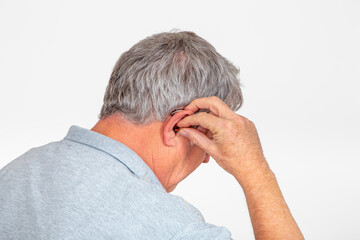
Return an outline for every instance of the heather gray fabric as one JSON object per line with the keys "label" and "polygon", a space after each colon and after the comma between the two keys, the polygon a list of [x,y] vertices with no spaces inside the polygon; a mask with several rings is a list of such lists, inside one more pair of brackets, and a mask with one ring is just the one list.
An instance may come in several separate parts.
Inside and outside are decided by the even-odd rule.
{"label": "heather gray fabric", "polygon": [[16,159],[0,170],[0,239],[156,239],[230,239],[232,234],[225,228],[206,223],[202,215],[197,209],[180,197],[167,193],[153,172],[136,153],[123,144],[105,136],[73,125],[63,140],[32,149]]}

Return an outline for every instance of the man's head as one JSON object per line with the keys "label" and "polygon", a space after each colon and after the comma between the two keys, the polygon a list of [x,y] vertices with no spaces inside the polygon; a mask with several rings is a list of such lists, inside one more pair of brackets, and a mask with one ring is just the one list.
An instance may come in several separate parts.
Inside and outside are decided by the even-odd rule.
{"label": "man's head", "polygon": [[[194,170],[208,157],[205,152],[174,131],[177,122],[191,112],[179,111],[175,115],[170,114],[173,110],[185,106],[195,99],[202,97],[217,96],[233,110],[239,109],[242,104],[242,95],[238,76],[239,70],[232,64],[218,53],[208,42],[191,32],[172,32],[153,35],[135,44],[131,49],[121,55],[114,68],[104,97],[104,102],[100,115],[100,122],[118,121],[117,126],[131,126],[132,132],[123,137],[118,136],[117,140],[121,141],[137,152],[152,169],[164,186],[171,190],[182,180]],[[137,145],[134,141],[141,142],[142,147]],[[206,131],[200,127],[199,131]]]}

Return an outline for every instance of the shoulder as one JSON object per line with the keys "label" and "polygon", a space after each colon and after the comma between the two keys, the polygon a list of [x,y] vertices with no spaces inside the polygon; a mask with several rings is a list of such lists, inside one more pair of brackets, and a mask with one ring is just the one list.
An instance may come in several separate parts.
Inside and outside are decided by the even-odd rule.
{"label": "shoulder", "polygon": [[232,239],[231,237],[231,233],[227,228],[220,226],[218,226],[203,222],[205,223],[191,223],[186,225],[175,234],[171,239],[174,240],[188,240],[192,239],[203,240],[228,240]]}
{"label": "shoulder", "polygon": [[122,212],[126,209],[127,218],[123,219],[125,226],[130,226],[133,228],[138,229],[139,233],[150,234],[151,239],[230,239],[231,233],[225,228],[206,223],[200,211],[195,207],[180,196],[173,195],[161,190],[156,187],[147,185],[147,183],[135,183],[128,191],[121,200],[122,204],[117,211]]}
{"label": "shoulder", "polygon": [[[0,188],[0,193],[11,192],[11,196],[6,193],[0,200],[3,204],[9,204],[16,199],[17,209],[10,209],[8,215],[13,217],[14,223],[18,221],[18,216],[23,215],[22,219],[31,218],[32,214],[39,214],[39,220],[45,225],[55,220],[63,223],[56,228],[72,229],[72,226],[79,225],[84,226],[77,233],[84,236],[89,233],[104,235],[119,238],[142,238],[146,236],[152,239],[187,239],[183,237],[188,235],[192,239],[202,239],[198,236],[215,236],[225,233],[224,229],[205,223],[203,216],[197,209],[181,197],[167,193],[161,186],[137,177],[127,167],[104,152],[90,150],[84,145],[66,141],[60,141],[47,144],[41,147],[31,149],[0,171],[0,179],[6,179]],[[29,212],[29,196],[32,196],[31,202],[35,203],[41,201],[41,205],[35,204],[27,217],[23,213]],[[46,209],[53,209],[44,215]],[[30,188],[31,194],[25,197]],[[217,239],[211,237],[207,239]]]}

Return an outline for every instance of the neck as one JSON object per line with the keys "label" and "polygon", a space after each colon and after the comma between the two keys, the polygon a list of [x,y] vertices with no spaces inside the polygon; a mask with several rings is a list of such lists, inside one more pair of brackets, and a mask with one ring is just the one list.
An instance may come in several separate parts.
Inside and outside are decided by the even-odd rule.
{"label": "neck", "polygon": [[175,186],[171,184],[170,178],[171,172],[171,166],[168,165],[171,163],[164,158],[169,153],[159,152],[159,149],[163,149],[163,143],[162,136],[163,126],[162,122],[156,122],[146,125],[136,125],[126,120],[119,115],[113,115],[99,121],[91,130],[111,138],[122,143],[131,149],[140,156],[140,157],[149,167],[155,174],[165,189],[169,192],[173,190]]}

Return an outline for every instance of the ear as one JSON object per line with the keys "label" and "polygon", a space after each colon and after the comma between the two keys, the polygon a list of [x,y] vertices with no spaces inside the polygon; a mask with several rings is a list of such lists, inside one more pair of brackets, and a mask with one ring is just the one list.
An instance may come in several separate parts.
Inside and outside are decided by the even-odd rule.
{"label": "ear", "polygon": [[168,115],[165,121],[164,120],[164,125],[163,132],[164,130],[163,137],[164,143],[166,146],[173,147],[176,145],[176,140],[177,134],[173,129],[180,120],[185,117],[193,114],[193,111],[189,110],[183,110],[178,112],[172,116]]}

